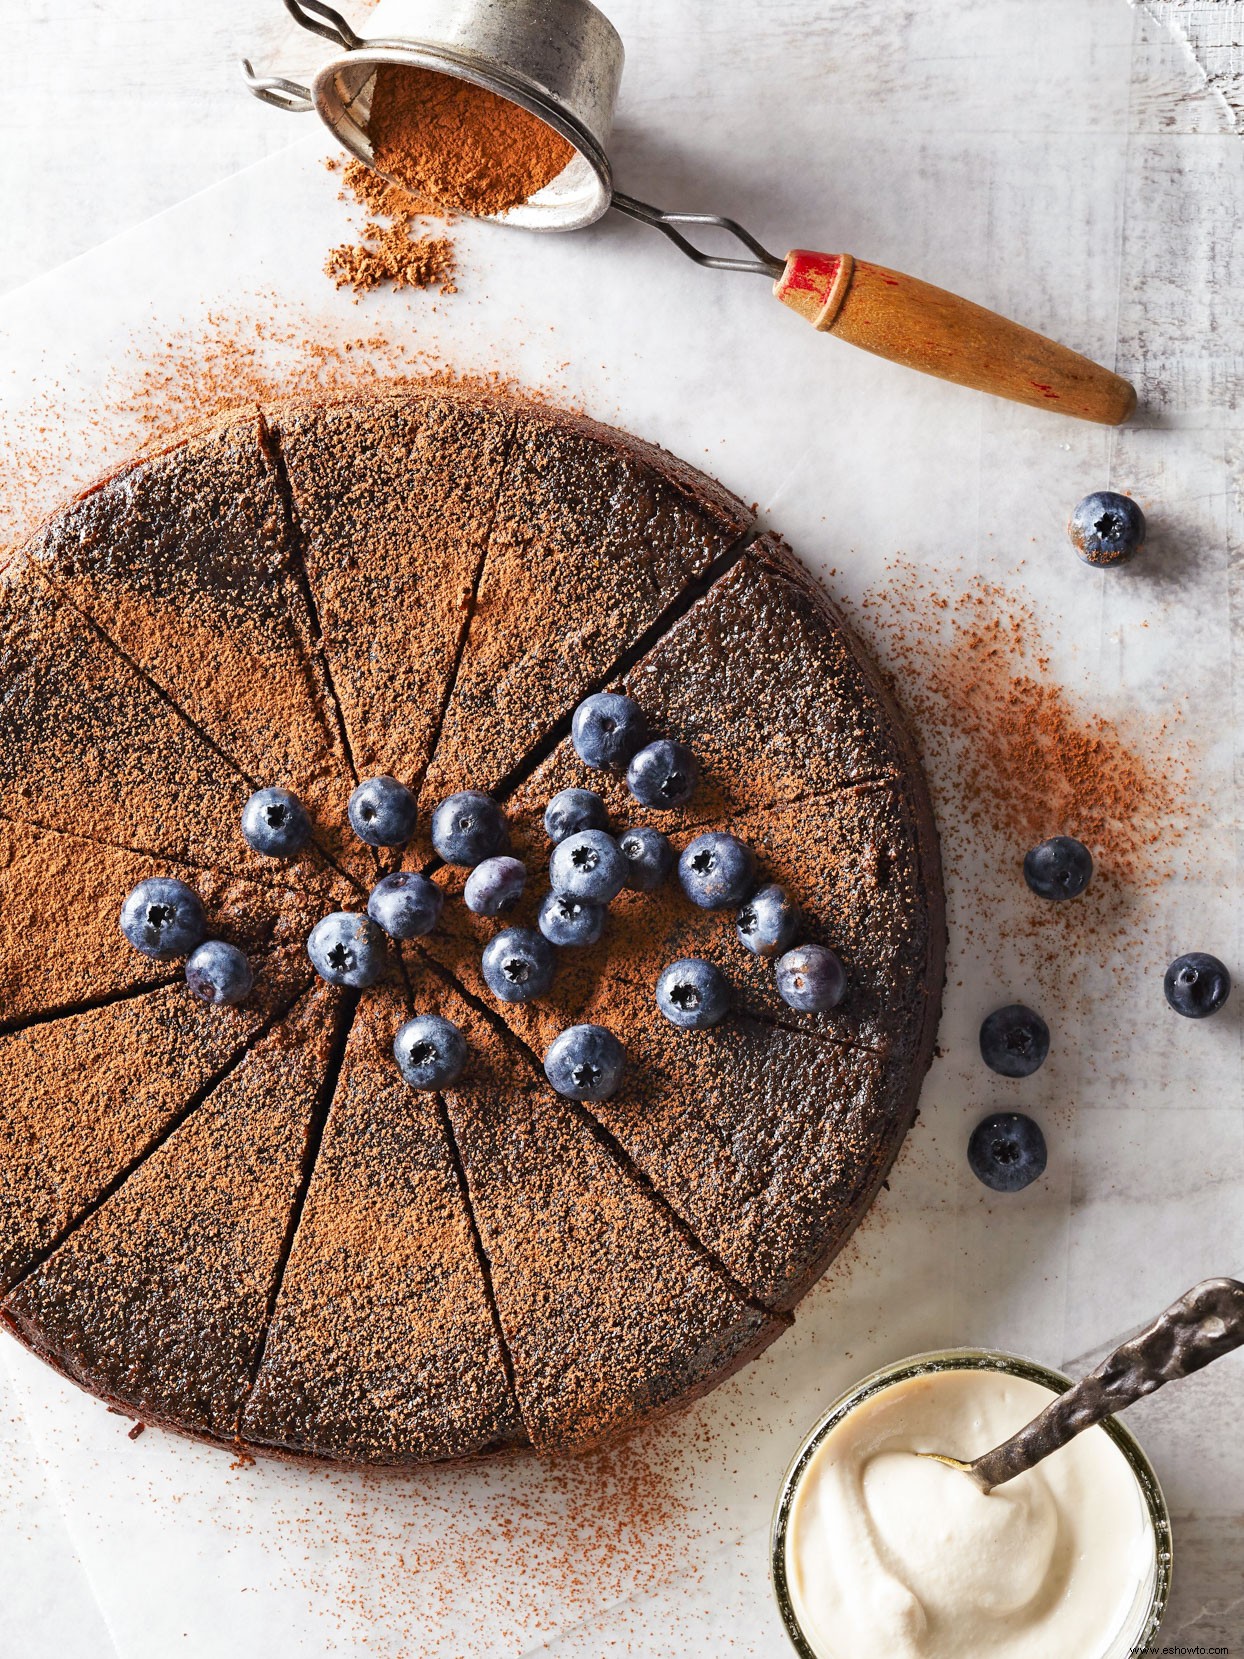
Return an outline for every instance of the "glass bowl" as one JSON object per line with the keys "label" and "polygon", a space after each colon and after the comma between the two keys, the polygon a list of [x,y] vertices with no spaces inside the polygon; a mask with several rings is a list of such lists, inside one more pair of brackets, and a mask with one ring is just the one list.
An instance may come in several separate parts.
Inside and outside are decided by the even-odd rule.
{"label": "glass bowl", "polygon": [[[893,1384],[946,1370],[996,1370],[1062,1393],[1072,1381],[1057,1371],[1019,1357],[994,1351],[957,1349],[920,1354],[873,1372],[838,1398],[807,1434],[783,1477],[771,1528],[771,1580],[776,1602],[789,1640],[801,1659],[820,1659],[799,1624],[790,1593],[786,1561],[788,1525],[797,1487],[812,1457],[828,1435],[852,1410]],[[1169,1512],[1154,1471],[1133,1435],[1114,1417],[1100,1424],[1122,1453],[1135,1477],[1152,1533],[1153,1565],[1146,1579],[1142,1581],[1118,1633],[1105,1653],[1079,1655],[1076,1659],[1136,1659],[1148,1649],[1162,1621],[1169,1597],[1172,1563],[1172,1544]]]}

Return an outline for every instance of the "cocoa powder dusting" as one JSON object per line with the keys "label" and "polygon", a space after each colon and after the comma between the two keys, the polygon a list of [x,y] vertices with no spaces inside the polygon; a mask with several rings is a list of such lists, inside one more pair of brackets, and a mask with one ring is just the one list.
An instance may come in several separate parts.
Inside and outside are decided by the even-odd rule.
{"label": "cocoa powder dusting", "polygon": [[560,174],[575,154],[573,146],[536,116],[492,92],[453,77],[397,65],[382,65],[377,72],[372,98],[369,131],[377,168],[408,190],[424,210],[440,214],[460,212],[483,218],[501,214],[533,197]]}
{"label": "cocoa powder dusting", "polygon": [[[1186,768],[1163,753],[1162,763],[1146,757],[1171,735],[1167,721],[1152,731],[1124,731],[1116,721],[1080,706],[1077,697],[1050,677],[1034,611],[1004,585],[976,579],[955,599],[933,589],[911,568],[898,564],[884,593],[866,599],[861,608],[865,632],[880,630],[880,654],[896,676],[902,700],[913,716],[932,758],[953,761],[956,797],[945,804],[948,826],[1003,839],[1021,855],[1032,843],[1051,835],[1068,833],[1084,841],[1119,880],[1132,888],[1161,879],[1157,848],[1186,776]],[[934,638],[939,619],[948,631]]]}
{"label": "cocoa powder dusting", "polygon": [[[1035,608],[1012,587],[976,578],[951,596],[902,559],[891,562],[887,583],[853,609],[852,621],[888,673],[919,737],[932,785],[947,865],[970,895],[958,924],[960,949],[1000,955],[1008,939],[1022,941],[1022,958],[1052,1000],[1062,1001],[1107,952],[1126,964],[1151,952],[1146,915],[1177,860],[1187,861],[1185,799],[1192,782],[1193,746],[1180,737],[1178,708],[1159,718],[1134,711],[1118,718],[1093,709],[1090,690],[1081,694],[1054,678]],[[1083,899],[1051,906],[1028,893],[1020,872],[1023,855],[1034,843],[1057,834],[1071,834],[1090,846],[1095,874]]]}

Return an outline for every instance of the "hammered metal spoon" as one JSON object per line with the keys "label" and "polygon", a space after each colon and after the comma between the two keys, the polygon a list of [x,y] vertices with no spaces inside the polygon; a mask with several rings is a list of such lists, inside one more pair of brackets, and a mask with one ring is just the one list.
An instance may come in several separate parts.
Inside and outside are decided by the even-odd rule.
{"label": "hammered metal spoon", "polygon": [[917,1453],[963,1472],[985,1493],[1031,1468],[1083,1431],[1167,1384],[1196,1371],[1244,1344],[1244,1283],[1226,1278],[1205,1279],[1162,1312],[1149,1326],[1114,1350],[1097,1368],[1056,1398],[1032,1421],[999,1446],[969,1463],[934,1452]]}

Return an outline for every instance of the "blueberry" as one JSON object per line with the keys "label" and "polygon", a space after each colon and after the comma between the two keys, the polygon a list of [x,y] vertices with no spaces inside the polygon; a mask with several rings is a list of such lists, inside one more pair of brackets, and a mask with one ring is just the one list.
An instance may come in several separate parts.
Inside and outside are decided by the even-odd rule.
{"label": "blueberry", "polygon": [[1068,525],[1068,535],[1083,561],[1096,566],[1113,566],[1128,562],[1143,547],[1146,530],[1145,518],[1141,509],[1130,497],[1109,491],[1100,491],[1085,496],[1075,507]]}
{"label": "blueberry", "polygon": [[393,1052],[403,1078],[414,1089],[424,1091],[439,1089],[453,1083],[463,1071],[467,1057],[467,1043],[462,1031],[451,1021],[436,1015],[419,1015],[402,1024],[394,1039]]}
{"label": "blueberry", "polygon": [[539,930],[552,945],[573,947],[593,945],[601,937],[606,915],[605,908],[601,905],[559,893],[549,893],[543,901],[539,914]]}
{"label": "blueberry", "polygon": [[797,935],[800,921],[798,908],[783,887],[777,884],[767,884],[754,893],[739,909],[736,921],[736,929],[739,940],[748,950],[765,959],[771,959],[791,948]]}
{"label": "blueberry", "polygon": [[416,819],[416,800],[411,791],[394,777],[382,775],[362,781],[350,796],[347,809],[349,821],[357,836],[370,846],[392,848],[404,846],[414,832]]}
{"label": "blueberry", "polygon": [[1050,1036],[1047,1024],[1039,1014],[1024,1005],[1015,1004],[1001,1007],[988,1015],[980,1027],[979,1043],[982,1059],[989,1068],[1002,1076],[1017,1078],[1028,1077],[1038,1070],[1048,1056]]}
{"label": "blueberry", "polygon": [[201,1001],[217,1006],[236,1005],[244,1001],[253,987],[253,972],[244,952],[231,945],[214,939],[199,945],[189,957],[186,967],[186,980],[191,993]]}
{"label": "blueberry", "polygon": [[601,830],[586,830],[568,837],[556,846],[550,860],[550,879],[554,892],[607,906],[625,885],[629,867],[615,840]]}
{"label": "blueberry", "polygon": [[427,934],[437,925],[443,909],[444,896],[440,888],[421,874],[411,871],[399,871],[383,877],[371,891],[366,912],[387,935],[398,940],[410,940]]}
{"label": "blueberry", "polygon": [[369,916],[356,913],[337,912],[324,917],[312,930],[307,943],[307,952],[317,973],[330,984],[355,989],[364,989],[377,983],[385,972],[387,957],[384,934]]}
{"label": "blueberry", "polygon": [[621,1080],[625,1063],[625,1051],[614,1034],[599,1025],[584,1024],[570,1027],[559,1034],[549,1047],[544,1064],[546,1076],[556,1092],[569,1098],[582,1101],[603,1101],[615,1092]]}
{"label": "blueberry", "polygon": [[684,804],[691,798],[699,778],[699,764],[687,746],[670,740],[661,739],[640,750],[631,761],[626,774],[627,785],[633,795],[641,804],[654,809],[672,809]]}
{"label": "blueberry", "polygon": [[436,808],[431,824],[431,837],[436,853],[449,864],[470,868],[508,849],[509,837],[505,820],[495,801],[488,795],[475,791],[466,791],[452,794]]}
{"label": "blueberry", "polygon": [[681,853],[678,868],[679,880],[685,894],[694,904],[707,909],[735,908],[740,905],[752,886],[755,874],[755,862],[750,849],[734,836],[718,832],[710,832],[696,837]]}
{"label": "blueberry", "polygon": [[244,837],[253,850],[265,856],[277,858],[292,857],[300,851],[310,837],[311,827],[309,816],[296,795],[282,788],[268,787],[254,792],[247,800],[242,813],[242,830]]}
{"label": "blueberry", "polygon": [[1018,1192],[1036,1180],[1046,1168],[1047,1150],[1044,1136],[1038,1125],[1025,1115],[1014,1113],[998,1113],[984,1119],[973,1131],[968,1144],[968,1161],[973,1172],[982,1183],[996,1192]]}
{"label": "blueberry", "polygon": [[831,950],[818,944],[805,944],[789,951],[778,959],[775,970],[777,988],[780,996],[791,1007],[801,1012],[817,1012],[833,1009],[842,1001],[846,986],[845,972],[839,957]]}
{"label": "blueberry", "polygon": [[698,959],[682,959],[667,966],[658,977],[656,988],[656,1002],[661,1013],[674,1025],[684,1029],[701,1029],[717,1025],[725,1016],[730,1006],[730,986],[720,970],[711,963]]}
{"label": "blueberry", "polygon": [[485,859],[472,870],[465,884],[463,896],[467,909],[478,915],[495,916],[513,907],[521,897],[526,881],[526,868],[519,859],[506,855]]}
{"label": "blueberry", "polygon": [[666,836],[657,830],[646,827],[635,827],[624,831],[618,840],[619,848],[628,862],[626,886],[634,891],[653,892],[665,883],[675,863],[674,849]]}
{"label": "blueberry", "polygon": [[1088,849],[1080,841],[1068,836],[1056,836],[1039,844],[1024,856],[1023,871],[1026,883],[1037,896],[1052,901],[1060,901],[1077,897],[1085,890],[1093,872],[1093,861]]}
{"label": "blueberry", "polygon": [[544,814],[544,826],[549,839],[556,844],[573,834],[589,829],[605,830],[608,826],[608,817],[605,803],[599,794],[589,790],[578,788],[569,788],[560,792],[549,801]]}
{"label": "blueberry", "polygon": [[164,960],[187,956],[204,938],[206,926],[202,905],[195,891],[178,879],[154,877],[139,883],[124,900],[120,917],[120,929],[129,944],[145,955]]}
{"label": "blueberry", "polygon": [[505,1002],[525,1002],[547,993],[553,980],[555,960],[551,946],[540,933],[524,926],[504,929],[491,939],[484,950],[482,960],[483,976],[489,988],[498,999]]}
{"label": "blueberry", "polygon": [[577,706],[572,719],[572,742],[579,759],[591,769],[622,771],[647,739],[647,724],[641,708],[633,699],[617,693],[599,693],[588,697]]}
{"label": "blueberry", "polygon": [[1227,1001],[1231,988],[1231,977],[1228,969],[1217,957],[1196,951],[1179,957],[1167,968],[1164,980],[1164,993],[1169,1004],[1178,1014],[1195,1019],[1205,1018],[1217,1012]]}

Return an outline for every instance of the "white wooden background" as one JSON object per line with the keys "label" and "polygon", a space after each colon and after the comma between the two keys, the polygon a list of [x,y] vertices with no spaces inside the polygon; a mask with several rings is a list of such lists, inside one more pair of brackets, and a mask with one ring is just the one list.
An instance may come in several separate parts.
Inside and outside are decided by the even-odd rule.
{"label": "white wooden background", "polygon": [[[1145,902],[1151,953],[1208,943],[1244,974],[1239,786],[1244,766],[1244,658],[1238,643],[1244,537],[1244,155],[1240,135],[1244,4],[1227,0],[983,0],[616,0],[630,56],[615,150],[622,178],[674,204],[721,206],[776,240],[832,202],[843,244],[944,282],[975,270],[974,294],[1073,336],[1137,377],[1147,406],[1139,427],[1117,438],[1005,409],[843,354],[819,386],[800,337],[742,288],[715,284],[618,225],[566,244],[505,245],[485,228],[462,230],[472,287],[433,321],[417,300],[328,315],[413,322],[455,359],[491,365],[494,319],[521,318],[515,368],[536,375],[569,360],[560,381],[594,407],[720,471],[856,598],[885,580],[885,559],[898,547],[950,584],[975,571],[1013,581],[1039,608],[1060,672],[1118,713],[1131,701],[1158,710],[1174,685],[1202,742],[1197,859],[1172,893]],[[1063,1048],[1042,1074],[1037,1105],[1056,1127],[1048,1182],[1011,1209],[989,1207],[963,1171],[961,1136],[991,1095],[969,1053],[981,1009],[1023,983],[1019,948],[1000,967],[957,957],[939,1062],[891,1189],[792,1337],[656,1444],[687,1478],[687,1514],[657,1527],[652,1553],[685,1552],[689,1576],[592,1611],[532,1595],[533,1560],[490,1554],[474,1583],[440,1586],[425,1557],[482,1492],[437,1479],[387,1491],[341,1476],[228,1471],[219,1457],[148,1433],[140,1441],[6,1343],[0,1346],[0,1659],[165,1659],[166,1655],[485,1652],[781,1654],[764,1593],[763,1518],[783,1456],[832,1389],[872,1363],[938,1340],[998,1341],[1075,1368],[1203,1271],[1244,1271],[1240,1004],[1209,1032],[1161,1026],[1092,982],[1074,1008],[1056,1009]],[[284,237],[299,255],[288,286],[317,293],[314,261],[338,215],[317,169],[293,156],[56,277],[31,281],[308,132],[237,94],[236,53],[298,73],[322,55],[286,23],[276,0],[215,0],[196,9],[156,0],[0,0],[0,200],[1,405],[21,404],[12,378],[44,373],[33,318],[59,374],[59,341],[109,340],[107,316],[141,331],[147,299],[126,289],[139,252],[176,260],[173,300],[192,291],[184,255],[196,232],[237,230],[235,248],[198,247],[211,295],[247,285],[249,257],[272,285]],[[1137,1429],[1158,1465],[1178,1518],[1176,1592],[1166,1640],[1244,1650],[1244,1368],[1236,1359],[1136,1410]],[[1139,485],[1164,524],[1168,580],[1084,578],[1091,626],[1071,627],[1057,534],[1069,500],[1111,475]],[[589,273],[609,315],[629,318],[635,294],[661,294],[639,334],[566,315],[543,348],[554,285]],[[1043,541],[1053,559],[1008,566],[987,526],[1001,499],[1018,541]],[[592,1501],[569,1484],[513,1491],[531,1514]],[[750,338],[757,351],[723,393],[714,342]],[[1120,1022],[1108,1067],[1094,1064],[1093,1018]],[[951,870],[952,911],[971,913],[971,871]],[[644,1540],[626,1539],[627,1570],[643,1582]],[[856,415],[828,441],[835,405]],[[763,397],[765,378],[803,402]],[[490,1601],[511,1609],[503,1626],[489,1623]]]}

